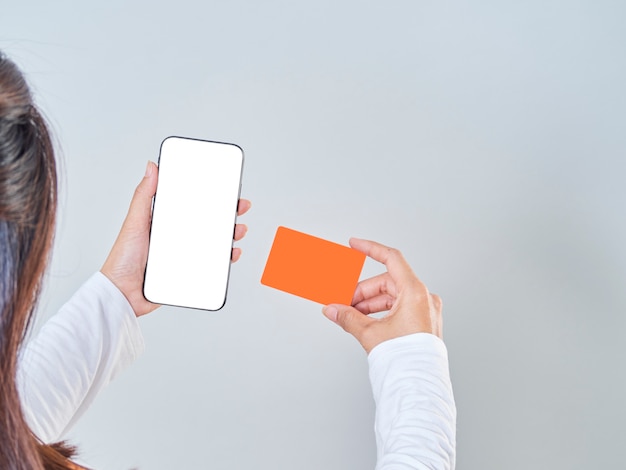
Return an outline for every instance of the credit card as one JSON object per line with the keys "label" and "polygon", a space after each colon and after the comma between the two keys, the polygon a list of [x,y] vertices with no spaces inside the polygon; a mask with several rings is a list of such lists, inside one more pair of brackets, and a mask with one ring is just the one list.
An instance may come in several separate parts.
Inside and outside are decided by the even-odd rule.
{"label": "credit card", "polygon": [[352,248],[281,226],[277,230],[260,283],[267,286],[323,304],[337,303],[350,305],[356,288],[365,259],[364,254]]}

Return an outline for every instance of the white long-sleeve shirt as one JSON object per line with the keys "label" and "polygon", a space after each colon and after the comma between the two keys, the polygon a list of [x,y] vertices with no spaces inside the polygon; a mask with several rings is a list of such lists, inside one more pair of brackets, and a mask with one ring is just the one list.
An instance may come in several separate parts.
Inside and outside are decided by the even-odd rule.
{"label": "white long-sleeve shirt", "polygon": [[[132,363],[145,347],[137,320],[132,309],[123,294],[101,273],[95,273],[60,311],[46,323],[35,339],[28,344],[21,357],[18,384],[26,418],[33,432],[44,442],[53,442],[60,439],[76,422],[103,388],[122,370]],[[442,341],[435,336],[423,333],[410,335],[384,342],[373,349],[368,356],[371,383],[376,406],[375,430],[378,453],[376,470],[454,469],[456,412],[448,368],[447,351]]]}
{"label": "white long-sleeve shirt", "polygon": [[60,439],[76,422],[88,408],[100,391],[124,369],[130,365],[144,350],[144,343],[137,319],[132,308],[125,297],[107,277],[97,271],[56,314],[46,322],[36,337],[28,343],[21,355],[18,376],[18,385],[26,419],[33,433],[44,442],[54,442]]}
{"label": "white long-sleeve shirt", "polygon": [[432,334],[418,333],[383,342],[371,351],[368,358],[371,384],[376,405],[375,425],[377,449],[377,470],[442,469],[454,469],[456,454],[456,409],[449,374],[447,351],[442,340]]}

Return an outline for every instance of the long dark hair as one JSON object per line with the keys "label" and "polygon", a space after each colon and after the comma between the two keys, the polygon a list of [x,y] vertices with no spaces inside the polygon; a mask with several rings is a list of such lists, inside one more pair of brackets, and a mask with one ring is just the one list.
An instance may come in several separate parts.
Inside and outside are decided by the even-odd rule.
{"label": "long dark hair", "polygon": [[57,202],[57,183],[56,166],[52,143],[46,122],[34,104],[30,90],[20,70],[0,50],[0,469],[62,469],[81,468],[69,461],[74,449],[63,444],[43,445],[31,432],[23,415],[16,383],[18,355],[38,299],[53,240]]}

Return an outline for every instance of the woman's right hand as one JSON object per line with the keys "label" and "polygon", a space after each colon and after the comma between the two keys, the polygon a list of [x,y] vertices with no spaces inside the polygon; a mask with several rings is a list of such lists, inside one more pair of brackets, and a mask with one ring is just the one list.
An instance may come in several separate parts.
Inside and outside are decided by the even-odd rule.
{"label": "woman's right hand", "polygon": [[[323,312],[325,316],[339,325],[358,340],[368,354],[377,345],[388,340],[415,333],[427,333],[442,337],[442,302],[439,296],[430,293],[426,287],[413,272],[399,250],[371,241],[352,238],[349,243],[353,248],[386,265],[387,272],[360,282],[357,287],[351,306],[336,304],[331,304],[324,307]],[[381,318],[371,318],[369,314],[389,310],[388,314]]]}

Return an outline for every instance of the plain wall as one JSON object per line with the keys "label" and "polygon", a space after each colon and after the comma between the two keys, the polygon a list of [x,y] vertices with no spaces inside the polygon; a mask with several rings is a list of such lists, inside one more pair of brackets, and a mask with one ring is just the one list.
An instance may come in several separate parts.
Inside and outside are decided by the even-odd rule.
{"label": "plain wall", "polygon": [[[148,159],[157,160],[160,141],[170,134],[234,142],[246,150],[242,196],[253,200],[253,210],[239,221],[249,226],[241,260],[233,267],[227,306],[217,314],[164,307],[141,320],[147,352],[104,391],[70,436],[89,465],[101,469],[174,469],[365,469],[375,467],[372,400],[365,356],[356,341],[322,316],[321,306],[262,286],[259,281],[277,225],[284,225],[341,243],[356,235],[400,248],[419,276],[444,299],[444,329],[458,409],[458,469],[613,469],[626,459],[625,355],[626,351],[626,3],[606,0],[458,1],[233,1],[111,2],[4,2],[0,11],[0,47],[23,68],[52,124],[60,150],[62,195],[57,243],[40,315],[51,315],[107,257]],[[368,261],[363,276],[381,272],[376,263]]]}

